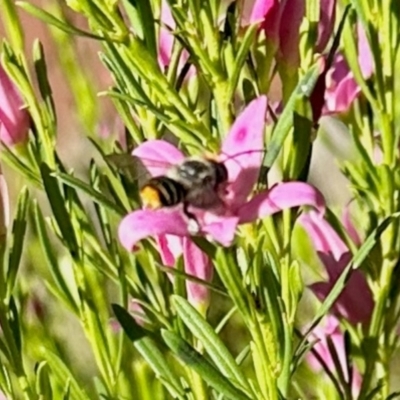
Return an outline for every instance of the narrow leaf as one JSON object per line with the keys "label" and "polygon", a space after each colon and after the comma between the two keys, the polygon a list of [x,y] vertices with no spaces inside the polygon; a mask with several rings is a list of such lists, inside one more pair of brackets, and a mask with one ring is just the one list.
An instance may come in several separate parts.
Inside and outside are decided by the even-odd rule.
{"label": "narrow leaf", "polygon": [[179,316],[194,336],[198,338],[202,343],[207,352],[221,373],[231,380],[236,381],[235,387],[236,386],[240,385],[242,390],[250,390],[248,383],[235,361],[233,357],[222,341],[211,326],[206,322],[198,311],[185,299],[176,295],[172,297],[172,301]]}
{"label": "narrow leaf", "polygon": [[29,193],[26,187],[21,192],[18,201],[16,216],[13,223],[12,232],[12,242],[8,261],[7,278],[7,296],[9,296],[13,290],[17,274],[20,264],[27,224],[27,213],[29,202]]}
{"label": "narrow leaf", "polygon": [[41,168],[40,166],[44,187],[57,224],[73,258],[78,258],[78,244],[70,218],[71,218],[66,208],[65,200],[62,196],[57,180],[52,175],[53,172],[46,163],[42,163]]}
{"label": "narrow leaf", "polygon": [[54,174],[54,177],[66,185],[75,189],[79,189],[86,193],[93,201],[102,206],[116,213],[120,216],[126,215],[127,211],[122,208],[118,205],[109,200],[106,196],[101,193],[88,184],[77,178],[65,173],[58,172]]}
{"label": "narrow leaf", "polygon": [[283,144],[293,125],[293,113],[298,100],[305,97],[309,98],[316,83],[319,75],[319,65],[313,65],[298,83],[295,89],[289,99],[274,129],[272,138],[268,146],[267,152],[265,157],[263,163],[267,168],[271,167],[278,156]]}
{"label": "narrow leaf", "polygon": [[167,330],[162,330],[162,335],[164,340],[168,346],[183,362],[185,364],[197,373],[209,384],[220,393],[224,395],[226,398],[234,400],[247,400],[250,398],[234,387],[229,380],[222,375],[220,371],[215,368],[199,353],[184,340],[175,333]]}

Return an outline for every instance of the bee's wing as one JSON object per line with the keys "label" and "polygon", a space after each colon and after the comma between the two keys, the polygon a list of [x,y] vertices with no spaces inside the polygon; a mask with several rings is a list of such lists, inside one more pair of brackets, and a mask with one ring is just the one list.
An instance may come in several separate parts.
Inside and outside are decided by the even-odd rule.
{"label": "bee's wing", "polygon": [[137,180],[140,188],[141,186],[152,177],[157,176],[164,175],[171,166],[169,163],[158,160],[143,159],[126,153],[113,153],[115,154],[110,154],[105,157],[106,162],[116,168],[120,172],[132,180]]}

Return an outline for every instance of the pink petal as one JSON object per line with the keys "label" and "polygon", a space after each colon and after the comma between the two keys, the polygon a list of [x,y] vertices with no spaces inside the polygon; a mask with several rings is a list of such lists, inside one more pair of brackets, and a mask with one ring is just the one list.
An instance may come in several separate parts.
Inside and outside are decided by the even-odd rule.
{"label": "pink petal", "polygon": [[175,29],[176,24],[174,20],[169,6],[167,2],[164,0],[161,3],[161,13],[160,18],[161,22],[159,38],[158,59],[159,64],[163,69],[169,65],[173,46],[174,39],[173,35],[169,29]]}
{"label": "pink petal", "polygon": [[28,139],[28,133],[30,126],[30,118],[29,114],[25,108],[23,108],[23,100],[17,88],[0,65],[0,140],[9,146],[24,142]]}
{"label": "pink petal", "polygon": [[171,267],[175,266],[176,261],[179,256],[182,255],[183,250],[182,237],[177,236],[173,235],[161,235],[156,237],[156,240],[160,254],[162,262],[165,266]]}
{"label": "pink petal", "polygon": [[[299,221],[309,235],[319,256],[325,267],[329,277],[329,281],[317,283],[311,286],[312,291],[322,300],[327,296],[341,273],[351,259],[351,254],[347,247],[339,236],[325,219],[314,211],[311,211],[300,216]],[[355,270],[351,275],[344,289],[334,305],[332,310],[338,315],[343,316],[352,323],[364,322],[369,321],[374,304],[371,291],[367,284],[366,280],[360,270]]]}
{"label": "pink petal", "polygon": [[[213,274],[213,269],[210,258],[197,246],[188,238],[183,238],[183,253],[185,268],[185,272],[196,277],[208,282],[211,281]],[[209,299],[209,289],[205,286],[188,280],[187,282],[188,298],[191,303],[197,305],[208,305]]]}
{"label": "pink petal", "polygon": [[[320,355],[327,366],[333,373],[336,368],[328,344],[328,337],[330,338],[337,354],[346,382],[349,382],[349,378],[347,369],[346,352],[344,337],[340,327],[339,321],[334,316],[327,316],[323,322],[314,329],[311,335],[311,340],[319,340],[314,346],[314,350]],[[357,398],[361,387],[361,376],[359,372],[356,368],[353,368],[352,387],[352,393],[354,398]],[[311,352],[307,354],[306,359],[314,370],[319,371],[322,367],[316,357]]]}
{"label": "pink petal", "polygon": [[269,190],[260,193],[255,196],[248,202],[239,208],[238,213],[240,219],[240,223],[246,223],[271,215],[284,209],[301,206],[311,206],[317,209],[319,213],[324,213],[325,209],[325,202],[321,193],[315,187],[303,182],[287,182],[276,185]]}
{"label": "pink petal", "polygon": [[235,216],[229,216],[221,217],[210,214],[212,213],[207,213],[205,217],[205,221],[202,230],[203,234],[209,234],[212,238],[223,246],[227,247],[231,245],[234,239],[239,218]]}
{"label": "pink petal", "polygon": [[252,101],[238,117],[234,123],[230,131],[224,140],[221,150],[220,161],[224,161],[228,171],[229,189],[229,195],[227,198],[233,208],[241,204],[246,200],[258,178],[259,171],[261,164],[263,155],[262,151],[264,147],[264,131],[267,102],[266,96],[261,96]]}
{"label": "pink petal", "polygon": [[324,112],[325,114],[346,112],[350,107],[360,92],[360,89],[355,81],[353,76],[343,55],[340,54],[335,57],[334,63],[327,75],[327,86],[325,94],[325,105]]}
{"label": "pink petal", "polygon": [[336,0],[321,0],[320,5],[320,20],[318,24],[318,37],[316,47],[316,51],[320,53],[324,51],[327,44],[332,35],[333,30],[335,22]]}
{"label": "pink petal", "polygon": [[374,63],[372,53],[364,30],[361,24],[358,24],[357,28],[358,38],[358,59],[363,77],[366,79],[370,77],[374,70]]}
{"label": "pink petal", "polygon": [[170,234],[180,236],[190,236],[187,227],[187,221],[183,218],[182,210],[178,209],[160,209],[158,210],[137,210],[124,217],[119,226],[118,232],[120,243],[129,251],[135,250],[137,242],[150,236],[156,236]]}
{"label": "pink petal", "polygon": [[296,69],[299,64],[300,58],[299,53],[300,25],[305,13],[305,7],[304,0],[283,0],[281,7],[282,9],[281,22],[279,32],[279,39],[280,55],[283,60],[292,67]]}
{"label": "pink petal", "polygon": [[137,147],[132,151],[132,155],[138,157],[152,176],[157,176],[164,175],[171,166],[172,165],[182,162],[185,158],[181,151],[171,144],[163,140],[148,140]]}
{"label": "pink petal", "polygon": [[262,0],[248,1],[248,0],[244,2],[241,23],[242,21],[242,26],[263,22],[265,19],[271,12],[274,8],[279,7],[279,2],[276,0]]}

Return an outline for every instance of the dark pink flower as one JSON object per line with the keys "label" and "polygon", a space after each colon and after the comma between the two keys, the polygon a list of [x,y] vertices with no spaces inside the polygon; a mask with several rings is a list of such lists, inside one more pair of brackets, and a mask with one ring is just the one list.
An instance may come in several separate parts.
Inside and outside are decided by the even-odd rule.
{"label": "dark pink flower", "polygon": [[30,125],[30,117],[24,106],[23,101],[17,88],[8,76],[2,66],[0,64],[0,140],[9,146],[11,146],[25,142],[28,138],[28,133]]}
{"label": "dark pink flower", "polygon": [[[223,142],[219,159],[224,162],[228,172],[229,181],[223,200],[224,208],[216,212],[190,209],[196,216],[201,228],[199,234],[207,235],[224,246],[229,246],[233,241],[238,224],[248,223],[275,213],[287,208],[305,205],[316,207],[320,212],[324,212],[324,199],[318,190],[303,182],[289,182],[279,184],[248,199],[258,178],[262,159],[262,152],[255,151],[263,148],[265,118],[267,101],[265,96],[261,96],[249,104],[237,119]],[[122,221],[119,228],[119,236],[122,243],[128,250],[133,250],[137,242],[149,236],[168,235],[174,235],[184,237],[190,236],[187,218],[179,207],[154,210],[137,210],[127,215]],[[162,140],[150,140],[134,149],[133,154],[141,159],[153,176],[165,174],[169,165],[182,162],[185,157],[176,147]]]}
{"label": "dark pink flower", "polygon": [[[328,345],[328,338],[329,338],[338,358],[343,375],[347,383],[350,384],[350,379],[346,357],[347,359],[344,336],[340,328],[339,321],[334,316],[328,315],[321,325],[320,323],[313,331],[310,337],[311,340],[317,340],[317,343],[312,347],[325,364],[326,367],[333,373],[335,372],[336,368],[331,351]],[[352,373],[351,390],[352,394],[356,399],[361,387],[361,376],[358,370],[353,367]],[[322,367],[317,357],[311,352],[307,354],[307,361],[314,370],[319,371]]]}
{"label": "dark pink flower", "polygon": [[[328,276],[328,281],[316,283],[311,286],[311,290],[322,300],[327,296],[341,273],[350,260],[352,256],[349,250],[342,240],[329,223],[319,214],[314,211],[310,211],[299,216],[299,221],[310,237],[319,257],[325,266]],[[370,319],[374,304],[373,301],[372,293],[361,271],[356,269],[350,277],[345,288],[333,306],[334,315],[343,317],[353,324],[366,322]]]}

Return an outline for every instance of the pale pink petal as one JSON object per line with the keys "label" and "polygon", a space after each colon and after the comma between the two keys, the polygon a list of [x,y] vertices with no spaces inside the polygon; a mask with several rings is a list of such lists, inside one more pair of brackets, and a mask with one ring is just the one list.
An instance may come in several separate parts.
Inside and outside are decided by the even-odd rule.
{"label": "pale pink petal", "polygon": [[374,63],[371,50],[363,28],[361,24],[358,24],[357,28],[358,38],[358,59],[363,77],[366,79],[370,77],[374,70]]}
{"label": "pale pink petal", "polygon": [[202,232],[209,235],[216,241],[222,245],[227,247],[231,245],[234,239],[237,226],[239,218],[235,216],[224,217],[212,216],[209,212],[206,217],[211,216],[213,218],[205,223],[202,228]]}
{"label": "pale pink petal", "polygon": [[182,255],[183,250],[182,237],[173,235],[161,235],[156,237],[156,240],[160,254],[162,262],[166,266],[172,267],[175,266],[176,261],[179,256]]}
{"label": "pale pink petal", "polygon": [[264,147],[264,131],[267,102],[266,96],[261,96],[251,102],[237,118],[225,139],[221,148],[220,161],[223,161],[228,170],[229,190],[227,200],[230,204],[231,208],[238,206],[246,200],[258,178],[259,171],[261,164],[263,155],[262,151]]}
{"label": "pale pink petal", "polygon": [[182,162],[185,158],[182,152],[173,145],[163,140],[149,140],[137,146],[132,152],[132,155],[138,157],[152,176],[157,176],[164,175],[168,169],[173,165]]}
{"label": "pale pink petal", "polygon": [[170,30],[170,29],[174,30],[176,25],[171,12],[170,8],[168,4],[165,0],[162,0],[161,5],[161,13],[160,18],[161,22],[159,38],[158,58],[159,66],[163,69],[169,65],[171,56],[174,39],[174,37]]}
{"label": "pale pink petal", "polygon": [[[344,336],[341,330],[339,322],[334,316],[327,316],[322,323],[315,328],[312,333],[310,339],[319,341],[314,345],[314,349],[323,360],[331,372],[335,373],[336,367],[332,355],[328,346],[328,337],[329,337],[334,347],[340,363],[346,382],[349,382],[348,367],[347,367],[345,342],[344,341]],[[358,370],[353,367],[352,386],[352,393],[355,399],[357,397],[361,386],[361,376]],[[321,364],[311,351],[306,356],[307,361],[314,370],[318,371],[322,369]]]}
{"label": "pale pink petal", "polygon": [[0,140],[9,146],[24,142],[28,139],[28,133],[30,126],[30,117],[25,107],[23,109],[23,100],[15,85],[8,76],[2,66],[0,64]]}
{"label": "pale pink petal", "polygon": [[137,242],[150,236],[154,237],[154,236],[170,234],[180,236],[190,236],[187,227],[187,221],[183,218],[182,210],[178,209],[171,210],[169,209],[160,209],[158,210],[137,210],[129,214],[123,218],[119,226],[118,233],[121,244],[129,251],[135,250]]}
{"label": "pale pink petal", "polygon": [[[311,288],[318,298],[322,300],[327,296],[338,278],[352,257],[350,252],[342,240],[327,221],[320,215],[314,211],[310,211],[300,216],[299,221],[310,237],[317,253],[325,267],[329,278],[328,282],[322,282],[313,284]],[[344,317],[352,323],[364,322],[369,321],[374,304],[371,291],[363,275],[360,270],[354,270],[349,278],[345,288],[334,304],[333,310],[336,314]]]}
{"label": "pale pink petal", "polygon": [[333,64],[327,75],[326,81],[325,104],[324,113],[327,114],[344,112],[348,110],[360,92],[360,89],[355,80],[352,73],[349,68],[347,62],[341,54],[336,55]]}
{"label": "pale pink petal", "polygon": [[317,43],[315,48],[317,52],[322,53],[331,37],[335,22],[336,0],[321,0],[320,5],[320,20],[318,24],[318,36]]}
{"label": "pale pink petal", "polygon": [[[211,281],[213,274],[213,269],[210,258],[197,246],[188,238],[183,238],[183,253],[185,269],[185,272],[207,282]],[[206,286],[187,280],[188,299],[193,304],[207,305],[209,300],[209,290]]]}
{"label": "pale pink petal", "polygon": [[323,214],[325,210],[325,202],[322,194],[315,187],[303,182],[287,182],[276,185],[269,190],[260,193],[255,196],[248,202],[239,208],[238,215],[240,219],[240,223],[247,223],[268,216],[285,209],[301,206],[310,206],[316,208],[319,213]]}

